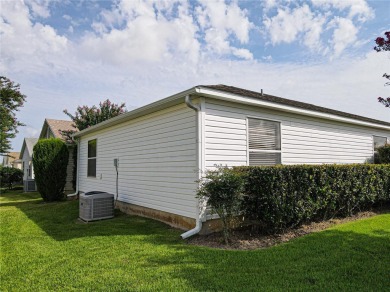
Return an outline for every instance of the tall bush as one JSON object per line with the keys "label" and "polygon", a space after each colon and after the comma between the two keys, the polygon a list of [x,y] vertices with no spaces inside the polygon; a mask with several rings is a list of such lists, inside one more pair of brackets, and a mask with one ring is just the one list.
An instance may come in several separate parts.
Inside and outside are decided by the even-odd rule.
{"label": "tall bush", "polygon": [[390,144],[387,144],[383,146],[378,148],[378,150],[379,162],[383,164],[390,164]]}
{"label": "tall bush", "polygon": [[312,166],[306,165],[263,167],[239,167],[234,170],[245,176],[245,201],[243,207],[248,218],[256,220],[264,224],[266,231],[273,232],[280,231],[284,229],[297,226],[305,222],[328,219],[337,216],[343,217],[351,215],[358,210],[367,210],[374,204],[390,202],[390,165],[378,165],[360,164],[358,165],[318,165]]}
{"label": "tall bush", "polygon": [[219,166],[214,170],[207,170],[205,176],[201,179],[197,194],[198,198],[207,198],[207,203],[211,208],[212,212],[218,214],[222,222],[224,239],[225,243],[228,244],[230,236],[230,230],[235,216],[238,215],[242,201],[243,196],[242,192],[243,188],[243,182],[241,177],[237,173],[226,167]]}
{"label": "tall bush", "polygon": [[66,144],[60,139],[56,138],[52,138],[38,141],[33,150],[33,164],[37,188],[44,201],[53,201],[62,200],[64,197],[64,188],[66,181],[67,171],[66,173],[69,155]]}

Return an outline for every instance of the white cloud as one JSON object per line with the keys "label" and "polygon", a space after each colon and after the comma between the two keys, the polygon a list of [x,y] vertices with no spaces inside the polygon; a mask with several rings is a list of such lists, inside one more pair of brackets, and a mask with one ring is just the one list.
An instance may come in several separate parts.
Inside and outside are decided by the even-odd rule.
{"label": "white cloud", "polygon": [[249,50],[245,49],[239,49],[233,48],[232,51],[235,56],[239,58],[241,58],[247,60],[251,60],[253,59],[253,55]]}
{"label": "white cloud", "polygon": [[[249,32],[254,29],[245,10],[240,9],[237,2],[214,2],[198,4],[190,8],[185,1],[144,2],[120,1],[111,9],[104,12],[93,25],[95,29],[75,41],[59,34],[53,27],[37,22],[33,15],[32,8],[19,1],[2,2],[0,13],[0,31],[2,38],[1,72],[20,84],[22,92],[27,95],[27,101],[20,113],[20,120],[28,124],[31,129],[41,129],[44,117],[67,118],[61,113],[64,108],[71,110],[82,104],[91,105],[110,97],[114,102],[125,102],[129,106],[140,106],[199,84],[226,84],[254,90],[264,89],[268,93],[389,121],[388,110],[376,102],[376,96],[386,96],[388,88],[384,87],[382,75],[386,70],[387,55],[373,52],[359,59],[339,59],[316,65],[272,62],[271,52],[259,52],[265,61],[254,60],[254,55],[245,45],[253,45]],[[325,30],[329,35],[329,54],[341,55],[345,48],[356,44],[358,25],[354,19],[331,16],[323,11],[315,11],[306,6],[292,8],[274,9],[276,18],[269,17],[270,25],[280,36],[274,39],[275,44],[298,41],[313,50],[321,47],[325,51],[326,39],[321,41]],[[21,144],[23,135],[34,135],[33,130],[24,131],[15,142]],[[195,15],[191,15],[192,8],[196,10]],[[276,59],[277,53],[272,52],[272,56]],[[73,16],[72,22],[80,20]],[[70,23],[76,32],[77,26]]]}
{"label": "white cloud", "polygon": [[0,32],[2,36],[2,43],[7,45],[2,45],[2,51],[1,64],[5,67],[19,62],[22,65],[26,58],[30,63],[34,60],[38,63],[45,63],[49,62],[51,57],[55,58],[65,50],[67,49],[68,41],[65,37],[59,36],[51,26],[31,22],[32,15],[28,7],[22,1],[6,1],[2,3],[2,8],[0,11]]}
{"label": "white cloud", "polygon": [[359,21],[364,22],[370,19],[374,18],[375,15],[373,9],[368,5],[367,1],[363,0],[347,0],[349,1],[343,0],[312,0],[312,4],[315,6],[320,7],[327,9],[333,8],[341,11],[344,10],[349,10],[348,18],[352,19],[356,15]]}
{"label": "white cloud", "polygon": [[321,14],[314,14],[311,10],[309,6],[305,4],[301,7],[293,9],[286,7],[282,8],[278,8],[277,15],[270,18],[266,17],[263,22],[265,26],[269,31],[272,44],[289,43],[296,41],[300,35],[302,35],[304,44],[313,50],[321,47],[320,38],[326,18]]}
{"label": "white cloud", "polygon": [[73,18],[69,15],[65,14],[64,16],[63,14],[63,18],[69,21],[73,20],[71,19]]}
{"label": "white cloud", "polygon": [[207,48],[210,52],[214,52],[220,54],[232,54],[245,59],[252,58],[251,53],[247,50],[238,48],[232,45],[230,38],[233,37],[241,44],[247,44],[249,40],[249,32],[255,26],[248,20],[247,11],[240,8],[236,2],[234,1],[228,4],[223,0],[211,1],[203,0],[205,1],[200,1],[201,5],[195,8],[196,18],[202,31],[205,35],[205,40]]}
{"label": "white cloud", "polygon": [[27,125],[26,127],[21,127],[20,129],[23,134],[23,136],[27,138],[38,137],[40,133],[40,130],[36,128],[31,127]]}
{"label": "white cloud", "polygon": [[[199,43],[195,36],[197,28],[189,14],[187,5],[177,1],[158,2],[150,1],[124,1],[119,1],[116,7],[109,11],[105,10],[102,14],[102,22],[95,22],[93,25],[96,34],[88,34],[82,40],[81,46],[87,58],[96,59],[96,58],[106,62],[118,64],[129,64],[135,61],[140,61],[159,62],[165,59],[180,58],[184,58],[196,63],[199,53]],[[172,16],[172,9],[177,4],[177,15]]]}
{"label": "white cloud", "polygon": [[337,57],[343,52],[346,47],[356,43],[358,30],[354,25],[350,19],[344,18],[334,18],[329,24],[330,27],[337,26],[334,30],[333,35],[331,42],[333,47],[334,52],[334,56]]}
{"label": "white cloud", "polygon": [[[274,1],[267,2],[264,6],[263,12],[265,13],[263,22],[264,26],[270,37],[270,41],[272,45],[297,42],[310,49],[311,52],[327,55],[331,58],[339,57],[346,48],[353,45],[357,42],[357,36],[361,24],[374,17],[374,13],[372,9],[365,0],[353,0],[349,1],[339,0],[312,0],[313,7],[298,2]],[[270,8],[276,8],[277,12],[276,15],[267,16]],[[345,17],[340,15],[344,10],[346,13]]]}
{"label": "white cloud", "polygon": [[50,1],[48,0],[25,0],[26,4],[30,7],[31,7],[32,15],[36,17],[48,18],[50,15],[50,11],[49,7]]}

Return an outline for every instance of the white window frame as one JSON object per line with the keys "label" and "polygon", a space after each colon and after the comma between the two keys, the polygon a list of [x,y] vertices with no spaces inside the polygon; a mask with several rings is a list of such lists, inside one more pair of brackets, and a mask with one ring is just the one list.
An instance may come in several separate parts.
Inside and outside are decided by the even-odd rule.
{"label": "white window frame", "polygon": [[378,152],[379,151],[375,150],[375,140],[376,136],[378,138],[383,138],[385,139],[385,143],[386,145],[389,141],[389,140],[386,136],[382,136],[374,135],[371,137],[373,137],[372,144],[373,162],[375,163],[377,155],[378,155]]}
{"label": "white window frame", "polygon": [[373,140],[372,145],[374,153],[378,151],[375,150],[375,138],[384,138],[385,140],[385,144],[389,143],[388,142],[388,138],[385,136],[383,136],[373,135]]}
{"label": "white window frame", "polygon": [[[98,150],[97,148],[98,140],[97,138],[93,138],[88,140],[87,139],[87,178],[91,178],[93,179],[97,178],[97,158]],[[89,155],[88,150],[89,152],[89,142],[95,140],[96,142],[96,156],[94,157],[88,157]],[[95,159],[95,176],[90,176],[88,173],[89,173],[88,169],[89,165],[89,163],[88,163],[90,159]]]}
{"label": "white window frame", "polygon": [[[271,119],[262,117],[254,116],[247,116],[246,119],[246,135],[247,139],[246,151],[247,149],[246,158],[246,165],[250,167],[249,158],[249,153],[252,152],[274,153],[280,153],[280,164],[283,164],[283,152],[282,139],[282,121],[280,120]],[[280,137],[280,150],[261,150],[249,149],[249,119],[254,119],[267,121],[279,123]]]}

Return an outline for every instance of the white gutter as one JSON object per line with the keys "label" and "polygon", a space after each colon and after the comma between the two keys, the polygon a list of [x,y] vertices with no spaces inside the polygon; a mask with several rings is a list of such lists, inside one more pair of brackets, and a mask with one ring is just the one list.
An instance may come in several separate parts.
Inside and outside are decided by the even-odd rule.
{"label": "white gutter", "polygon": [[[390,130],[390,126],[380,124],[372,122],[367,122],[351,118],[339,116],[335,114],[331,114],[299,108],[292,106],[258,99],[225,92],[220,90],[212,89],[201,86],[197,86],[173,95],[136,109],[105,121],[76,133],[72,136],[75,138],[83,136],[91,132],[109,127],[120,123],[158,110],[166,107],[173,103],[179,103],[183,96],[189,96],[190,94],[194,94],[232,102],[267,108],[309,116],[336,121],[381,129]],[[188,105],[192,102],[186,103],[186,105],[195,110],[196,106],[193,108]]]}
{"label": "white gutter", "polygon": [[[196,117],[197,139],[197,159],[198,169],[201,170],[202,168],[202,132],[201,134],[202,128],[200,124],[201,120],[201,105],[196,105],[191,102],[190,96],[189,94],[185,96],[185,102],[188,107],[192,109],[196,112]],[[185,233],[181,234],[182,239],[185,239],[196,234],[200,232],[202,228],[202,221],[200,211],[198,213],[198,217],[196,220],[196,224],[195,228],[192,229],[185,232]],[[199,179],[200,179],[202,175],[201,171],[199,171]],[[200,208],[200,203],[198,198],[198,208]]]}
{"label": "white gutter", "polygon": [[346,117],[339,116],[335,114],[324,113],[318,111],[299,108],[296,107],[253,98],[225,92],[218,90],[206,88],[201,86],[195,88],[197,93],[203,96],[226,101],[255,106],[293,113],[314,117],[346,123],[369,127],[382,129],[386,130],[390,130],[390,126],[378,124],[373,122],[368,122]]}
{"label": "white gutter", "polygon": [[76,189],[74,193],[66,195],[68,196],[66,197],[73,197],[78,195],[79,189],[79,176],[80,158],[80,139],[77,139],[77,158],[76,175]]}
{"label": "white gutter", "polygon": [[146,105],[141,107],[109,119],[81,131],[75,133],[72,137],[77,138],[85,135],[89,133],[94,131],[103,129],[130,120],[167,107],[173,104],[179,104],[184,96],[195,93],[195,88],[191,88],[191,89],[178,93],[168,97]]}

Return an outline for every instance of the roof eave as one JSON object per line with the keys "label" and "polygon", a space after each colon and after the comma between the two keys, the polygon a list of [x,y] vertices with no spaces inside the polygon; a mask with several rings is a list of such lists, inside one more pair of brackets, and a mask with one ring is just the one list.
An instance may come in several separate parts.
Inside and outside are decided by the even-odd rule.
{"label": "roof eave", "polygon": [[197,87],[197,93],[203,96],[212,98],[222,100],[255,106],[257,106],[276,110],[293,113],[314,117],[319,118],[353,124],[381,129],[390,130],[390,126],[388,126],[381,124],[363,121],[351,118],[344,117],[332,114],[319,112],[313,110],[303,109],[291,106],[262,100],[254,98],[226,92],[214,89],[207,88],[202,86]]}
{"label": "roof eave", "polygon": [[71,136],[75,138],[78,138],[93,132],[104,129],[135,118],[166,108],[172,105],[180,103],[180,99],[183,99],[183,103],[186,95],[195,94],[196,92],[196,86],[187,90],[170,96],[152,103],[146,105],[105,121],[91,127],[78,132]]}

